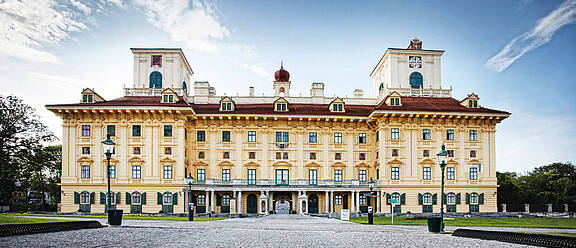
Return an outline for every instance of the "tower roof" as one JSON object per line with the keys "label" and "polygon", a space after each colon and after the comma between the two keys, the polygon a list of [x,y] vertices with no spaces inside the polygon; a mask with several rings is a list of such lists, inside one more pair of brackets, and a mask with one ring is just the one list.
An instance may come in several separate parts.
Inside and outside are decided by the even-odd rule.
{"label": "tower roof", "polygon": [[278,82],[289,82],[290,77],[290,73],[287,71],[283,69],[283,64],[281,61],[281,68],[274,73],[275,81]]}

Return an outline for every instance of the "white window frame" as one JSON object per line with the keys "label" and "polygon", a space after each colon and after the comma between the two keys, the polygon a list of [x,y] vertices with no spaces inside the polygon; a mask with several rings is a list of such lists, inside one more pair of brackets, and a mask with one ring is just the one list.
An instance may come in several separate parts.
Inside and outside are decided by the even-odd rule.
{"label": "white window frame", "polygon": [[231,178],[231,173],[230,169],[222,169],[222,181],[228,182],[231,180],[230,176]]}
{"label": "white window frame", "polygon": [[206,203],[206,196],[203,194],[201,194],[197,196],[197,204],[200,205],[205,205]]}
{"label": "white window frame", "polygon": [[479,195],[476,193],[471,193],[470,196],[470,205],[477,205],[479,204],[479,200],[478,199]]}
{"label": "white window frame", "polygon": [[206,174],[205,169],[197,169],[196,176],[197,174],[197,181],[201,182],[205,182],[206,176]]}
{"label": "white window frame", "polygon": [[367,137],[366,133],[359,133],[358,136],[358,140],[359,144],[367,144]]}
{"label": "white window frame", "polygon": [[391,167],[391,179],[394,180],[399,180],[400,178],[400,168],[398,167]]}
{"label": "white window frame", "polygon": [[423,196],[423,204],[431,204],[432,202],[432,195],[429,193],[424,193]]}
{"label": "white window frame", "polygon": [[342,144],[342,132],[334,132],[334,143],[337,144]]}
{"label": "white window frame", "polygon": [[426,180],[431,180],[432,174],[432,168],[430,167],[423,167],[423,179]]}
{"label": "white window frame", "polygon": [[422,139],[425,140],[431,140],[431,130],[429,129],[423,129],[422,132],[423,135]]}
{"label": "white window frame", "polygon": [[80,203],[83,204],[90,204],[90,193],[86,192],[81,192],[80,196],[81,199]]}
{"label": "white window frame", "polygon": [[115,179],[116,177],[116,166],[114,165],[110,165],[110,169],[109,173],[111,174],[109,174],[111,179]]}
{"label": "white window frame", "polygon": [[446,200],[449,205],[455,204],[455,194],[453,193],[448,193],[447,196],[447,200]]}
{"label": "white window frame", "polygon": [[173,197],[172,193],[166,192],[163,195],[163,204],[166,205],[172,205],[173,203]]}
{"label": "white window frame", "polygon": [[367,170],[359,170],[359,178],[358,176],[359,182],[366,182],[367,178]]}
{"label": "white window frame", "polygon": [[141,194],[138,192],[133,192],[131,196],[132,200],[131,198],[131,204],[136,205],[142,204],[141,203]]}
{"label": "white window frame", "polygon": [[90,165],[82,165],[81,168],[81,178],[86,179],[90,178]]}
{"label": "white window frame", "polygon": [[309,185],[317,185],[318,183],[318,173],[317,169],[310,169],[309,172]]}
{"label": "white window frame", "polygon": [[472,167],[474,168],[470,168],[470,180],[478,180],[478,168]]}
{"label": "white window frame", "polygon": [[391,128],[391,139],[394,140],[399,140],[400,138],[399,132],[399,128]]}
{"label": "white window frame", "polygon": [[141,179],[141,165],[133,165],[132,168],[132,179]]}
{"label": "white window frame", "polygon": [[447,167],[447,180],[455,180],[455,167]]}
{"label": "white window frame", "polygon": [[163,166],[163,178],[166,179],[172,179],[173,175],[173,166],[169,165],[165,166]]}
{"label": "white window frame", "polygon": [[256,131],[248,131],[248,142],[252,142],[250,143],[256,142]]}
{"label": "white window frame", "polygon": [[469,140],[472,141],[477,141],[477,137],[478,133],[477,130],[469,130]]}
{"label": "white window frame", "polygon": [[339,169],[338,170],[334,170],[334,181],[337,182],[342,182],[343,180],[343,170]]}
{"label": "white window frame", "polygon": [[335,201],[334,199],[335,205],[342,205],[343,199],[342,195],[338,195],[340,194],[336,195],[335,196]]}

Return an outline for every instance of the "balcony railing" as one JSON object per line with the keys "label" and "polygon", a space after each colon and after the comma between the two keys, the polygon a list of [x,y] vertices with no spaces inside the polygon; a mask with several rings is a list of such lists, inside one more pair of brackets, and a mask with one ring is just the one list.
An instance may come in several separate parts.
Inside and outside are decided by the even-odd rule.
{"label": "balcony railing", "polygon": [[[365,181],[361,182],[358,180],[345,180],[341,181],[327,180],[322,180],[310,181],[306,179],[286,180],[278,181],[274,179],[262,179],[254,180],[234,179],[230,180],[214,179],[206,179],[204,180],[192,179],[184,179],[184,185],[186,186],[190,183],[194,186],[202,185],[217,186],[260,186],[295,187],[352,187],[365,188],[369,187],[369,182]],[[374,187],[382,186],[380,180],[374,180]]]}
{"label": "balcony railing", "polygon": [[397,88],[388,88],[385,93],[388,95],[392,92],[397,91],[400,95],[404,96],[408,96],[433,97],[451,97],[451,95],[452,89],[417,89]]}

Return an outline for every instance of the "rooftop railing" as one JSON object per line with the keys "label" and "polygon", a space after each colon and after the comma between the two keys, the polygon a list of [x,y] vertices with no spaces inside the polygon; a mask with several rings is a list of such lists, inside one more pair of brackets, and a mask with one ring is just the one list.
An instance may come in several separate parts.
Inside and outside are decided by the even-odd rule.
{"label": "rooftop railing", "polygon": [[[306,187],[344,187],[365,188],[369,187],[369,181],[349,180],[338,181],[330,180],[312,180],[310,181],[306,179],[286,180],[266,179],[249,180],[239,179],[224,180],[220,179],[207,179],[201,180],[193,178],[186,178],[183,183],[186,187],[189,183],[194,186],[199,186],[203,185],[210,186],[261,186],[268,187],[272,186],[277,187],[299,187],[297,188]],[[382,186],[380,180],[374,180],[374,187]]]}

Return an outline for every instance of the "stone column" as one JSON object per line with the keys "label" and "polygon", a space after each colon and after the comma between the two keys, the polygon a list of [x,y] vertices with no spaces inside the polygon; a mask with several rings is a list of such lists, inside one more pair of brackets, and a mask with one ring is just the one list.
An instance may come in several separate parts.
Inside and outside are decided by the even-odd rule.
{"label": "stone column", "polygon": [[548,211],[546,212],[553,212],[552,205],[553,204],[545,204],[547,205],[547,209]]}
{"label": "stone column", "polygon": [[205,204],[206,208],[205,211],[206,213],[210,213],[210,201],[209,192],[210,191],[206,190],[205,195]]}
{"label": "stone column", "polygon": [[211,190],[211,197],[210,202],[211,200],[210,206],[211,204],[210,208],[210,211],[213,212],[215,211],[215,191],[213,190]]}
{"label": "stone column", "polygon": [[242,191],[238,191],[237,206],[237,213],[240,214],[241,214],[243,210],[242,201]]}
{"label": "stone column", "polygon": [[274,211],[273,197],[274,193],[274,192],[270,192],[269,197],[269,211]]}
{"label": "stone column", "polygon": [[265,211],[264,211],[267,216],[269,214],[270,198],[271,200],[270,193],[269,191],[266,191],[267,201],[266,199],[265,207]]}
{"label": "stone column", "polygon": [[523,212],[529,213],[530,211],[530,206],[529,208],[530,204],[524,204],[525,211]]}
{"label": "stone column", "polygon": [[501,204],[502,206],[502,212],[507,212],[507,208],[506,210],[507,205],[505,204]]}
{"label": "stone column", "polygon": [[376,197],[374,198],[374,202],[375,208],[374,213],[379,213],[381,211],[380,206],[381,192],[382,191],[376,191]]}
{"label": "stone column", "polygon": [[332,191],[330,191],[330,213],[333,213],[334,211],[334,192]]}
{"label": "stone column", "polygon": [[327,191],[325,191],[325,212],[328,213],[329,213],[329,192]]}
{"label": "stone column", "polygon": [[302,214],[302,204],[300,199],[301,191],[298,191],[297,195],[298,194],[297,200],[298,198],[298,209],[299,209],[298,213],[301,214]]}
{"label": "stone column", "polygon": [[[296,206],[297,196],[295,199],[294,194],[294,192],[291,192],[290,197],[291,195],[292,202],[291,206],[292,205],[291,211],[295,211]],[[291,215],[291,212],[290,213]]]}
{"label": "stone column", "polygon": [[350,192],[351,203],[350,208],[350,212],[351,214],[354,213],[355,205],[355,192],[353,191]]}
{"label": "stone column", "polygon": [[360,192],[358,191],[357,190],[355,195],[357,204],[356,205],[356,211],[357,213],[360,212],[360,207],[359,194]]}
{"label": "stone column", "polygon": [[564,211],[565,213],[569,212],[568,204],[564,204]]}

